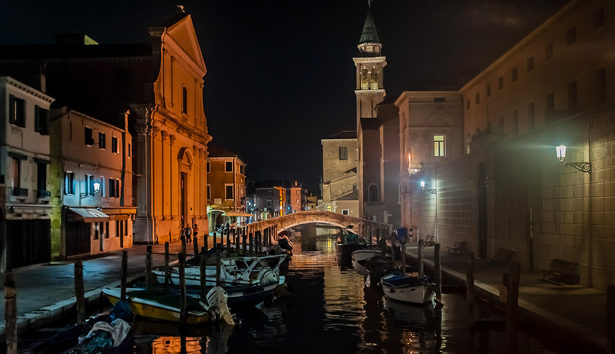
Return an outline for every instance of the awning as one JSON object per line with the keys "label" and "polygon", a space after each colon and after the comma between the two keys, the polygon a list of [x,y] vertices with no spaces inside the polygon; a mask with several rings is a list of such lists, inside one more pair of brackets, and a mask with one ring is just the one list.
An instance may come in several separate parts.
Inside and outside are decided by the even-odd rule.
{"label": "awning", "polygon": [[109,221],[109,216],[101,211],[94,208],[69,208],[70,213],[69,216],[68,221],[72,221],[93,222],[104,222]]}
{"label": "awning", "polygon": [[243,212],[226,212],[222,215],[228,216],[243,217],[252,217],[252,214]]}

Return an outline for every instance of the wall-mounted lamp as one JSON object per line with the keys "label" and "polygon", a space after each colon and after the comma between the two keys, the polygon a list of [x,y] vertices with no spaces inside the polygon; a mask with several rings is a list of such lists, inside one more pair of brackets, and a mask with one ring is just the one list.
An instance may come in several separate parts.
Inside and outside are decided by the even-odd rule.
{"label": "wall-mounted lamp", "polygon": [[97,181],[93,183],[94,191],[96,193],[100,191],[101,183]]}
{"label": "wall-mounted lamp", "polygon": [[419,164],[413,167],[412,166],[412,157],[410,153],[408,155],[408,171],[409,175],[415,174],[419,172],[421,170],[422,166],[423,165],[419,163]]}
{"label": "wall-mounted lamp", "polygon": [[561,164],[562,164],[567,167],[569,166],[574,168],[582,172],[588,173],[591,172],[591,163],[589,162],[567,163],[563,163],[566,155],[566,146],[564,145],[560,145],[556,147],[556,151],[557,157]]}
{"label": "wall-mounted lamp", "polygon": [[434,194],[436,194],[436,189],[425,189],[425,181],[421,181],[420,183],[421,189],[427,192]]}

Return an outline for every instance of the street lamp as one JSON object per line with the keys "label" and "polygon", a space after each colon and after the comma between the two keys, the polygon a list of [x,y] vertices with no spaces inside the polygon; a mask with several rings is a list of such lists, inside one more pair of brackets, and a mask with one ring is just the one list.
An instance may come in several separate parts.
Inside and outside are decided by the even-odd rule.
{"label": "street lamp", "polygon": [[588,173],[591,172],[591,163],[589,162],[566,163],[564,163],[564,161],[566,154],[566,146],[564,145],[560,145],[556,147],[556,153],[557,157],[561,164],[562,164],[567,167],[569,166],[574,168],[582,172]]}
{"label": "street lamp", "polygon": [[420,181],[420,185],[422,190],[433,194],[436,194],[436,189],[425,189],[425,181]]}

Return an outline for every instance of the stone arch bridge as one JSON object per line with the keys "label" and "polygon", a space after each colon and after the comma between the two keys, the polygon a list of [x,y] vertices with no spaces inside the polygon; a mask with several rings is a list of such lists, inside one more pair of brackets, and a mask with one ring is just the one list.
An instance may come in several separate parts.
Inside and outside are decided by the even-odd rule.
{"label": "stone arch bridge", "polygon": [[273,239],[277,239],[277,234],[281,231],[296,226],[304,224],[319,223],[328,224],[345,228],[352,224],[354,231],[362,237],[376,239],[380,237],[389,235],[393,230],[391,225],[353,217],[336,213],[324,211],[302,211],[257,222],[247,225],[245,232],[255,234],[257,233],[271,235]]}

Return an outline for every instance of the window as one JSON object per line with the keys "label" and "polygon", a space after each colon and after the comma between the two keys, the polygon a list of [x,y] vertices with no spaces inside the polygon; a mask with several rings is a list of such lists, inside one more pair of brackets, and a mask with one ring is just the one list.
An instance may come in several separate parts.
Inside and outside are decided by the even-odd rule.
{"label": "window", "polygon": [[114,198],[118,198],[120,195],[120,191],[119,180],[110,178],[109,181],[109,197]]}
{"label": "window", "polygon": [[480,94],[478,91],[475,96],[475,104],[479,104],[480,102]]}
{"label": "window", "polygon": [[101,197],[106,197],[106,191],[105,178],[102,176],[101,175],[100,181]]}
{"label": "window", "polygon": [[208,184],[207,187],[207,200],[211,200],[211,185]]}
{"label": "window", "polygon": [[514,136],[518,135],[518,110],[514,110],[513,112],[512,127],[512,135]]}
{"label": "window", "polygon": [[470,108],[470,99],[467,99],[466,102],[466,109],[469,110]]}
{"label": "window", "polygon": [[533,56],[527,58],[527,71],[528,73],[534,70],[534,60]]}
{"label": "window", "polygon": [[74,173],[69,171],[65,171],[65,176],[64,183],[65,181],[64,191],[66,195],[73,195],[74,193]]}
{"label": "window", "polygon": [[10,94],[9,101],[10,106],[9,117],[9,122],[17,126],[25,128],[25,101]]}
{"label": "window", "polygon": [[210,162],[207,162],[207,171],[209,174],[210,170]]}
{"label": "window", "polygon": [[225,185],[225,199],[234,199],[233,196],[233,185]]}
{"label": "window", "polygon": [[109,228],[109,222],[106,222],[102,225],[104,225],[103,232],[105,236],[105,238],[109,238],[110,229]]}
{"label": "window", "polygon": [[35,105],[35,131],[43,135],[49,135],[49,110],[45,109]]}
{"label": "window", "polygon": [[576,110],[577,108],[577,85],[576,81],[575,81],[568,83],[568,106],[569,110]]}
{"label": "window", "polygon": [[490,83],[487,83],[486,90],[486,96],[488,99],[491,95],[491,88]]}
{"label": "window", "polygon": [[515,82],[517,79],[517,67],[515,67],[511,69],[511,82]]}
{"label": "window", "polygon": [[225,163],[225,172],[232,172],[233,170],[233,163],[230,161]]}
{"label": "window", "polygon": [[241,165],[240,168],[240,173],[243,175],[245,175],[245,166]]}
{"label": "window", "polygon": [[546,111],[553,111],[554,109],[554,93],[548,93],[546,97]]}
{"label": "window", "polygon": [[100,223],[96,222],[94,224],[94,240],[98,240],[99,238],[99,224]]}
{"label": "window", "polygon": [[188,98],[187,91],[185,87],[182,87],[182,113],[183,113],[187,114],[188,112],[187,106],[188,102]]}
{"label": "window", "polygon": [[597,103],[600,104],[606,103],[606,72],[604,67],[596,71],[596,93]]}
{"label": "window", "polygon": [[503,77],[499,77],[498,80],[498,90],[502,90],[504,88],[504,84]]}
{"label": "window", "polygon": [[89,127],[85,127],[85,144],[88,146],[92,146],[94,145],[93,132],[91,128]]}
{"label": "window", "polygon": [[594,12],[593,21],[593,25],[594,30],[595,30],[603,26],[605,18],[604,7],[601,7]]}
{"label": "window", "polygon": [[445,156],[445,136],[443,135],[434,135],[434,156],[438,157],[442,157]]}
{"label": "window", "polygon": [[342,215],[349,215],[349,210],[347,209],[342,209]]}
{"label": "window", "polygon": [[84,193],[87,195],[94,195],[94,180],[92,175],[86,174],[84,184]]}
{"label": "window", "polygon": [[576,43],[576,27],[572,27],[567,31],[566,38],[567,46],[570,46]]}
{"label": "window", "polygon": [[545,45],[545,60],[548,60],[552,58],[553,56],[553,42],[551,42]]}
{"label": "window", "polygon": [[105,149],[106,147],[106,134],[101,132],[99,132],[99,148],[101,149]]}
{"label": "window", "polygon": [[131,156],[131,145],[129,142],[127,152],[129,159]]}
{"label": "window", "polygon": [[534,128],[535,120],[535,106],[534,102],[532,102],[528,104],[528,129],[530,129]]}
{"label": "window", "polygon": [[339,146],[339,160],[347,160],[348,158],[348,150],[347,146]]}
{"label": "window", "polygon": [[19,158],[13,157],[11,159],[12,170],[11,179],[11,185],[14,191],[13,195],[19,195],[18,193],[20,188],[21,188],[20,182],[21,168],[21,161]]}
{"label": "window", "polygon": [[118,141],[117,137],[112,136],[112,153],[118,153]]}
{"label": "window", "polygon": [[368,189],[369,202],[377,202],[379,201],[379,197],[378,186],[374,184],[371,184]]}
{"label": "window", "polygon": [[268,208],[272,207],[272,201],[271,200],[267,200],[267,206]]}

